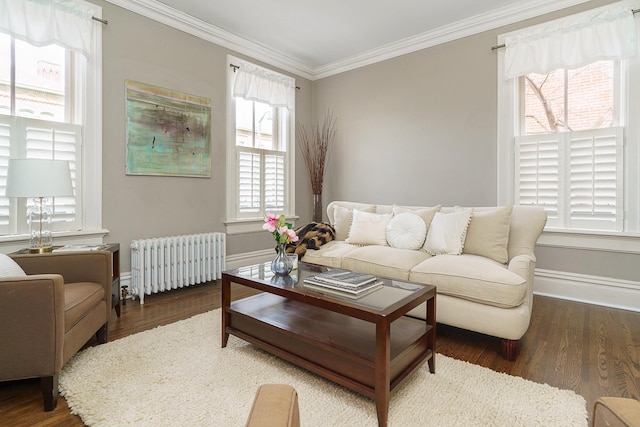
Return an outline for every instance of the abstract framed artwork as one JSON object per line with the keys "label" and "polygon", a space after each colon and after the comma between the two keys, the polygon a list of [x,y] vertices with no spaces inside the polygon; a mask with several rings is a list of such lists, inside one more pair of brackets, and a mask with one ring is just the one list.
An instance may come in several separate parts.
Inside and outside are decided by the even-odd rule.
{"label": "abstract framed artwork", "polygon": [[126,79],[125,83],[126,95],[126,114],[127,118],[126,131],[126,175],[148,175],[202,177],[211,177],[211,103],[209,99]]}

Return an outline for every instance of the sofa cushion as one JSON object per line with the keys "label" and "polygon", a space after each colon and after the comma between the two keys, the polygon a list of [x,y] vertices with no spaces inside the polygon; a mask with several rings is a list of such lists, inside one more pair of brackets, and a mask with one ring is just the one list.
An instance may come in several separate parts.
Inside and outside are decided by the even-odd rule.
{"label": "sofa cushion", "polygon": [[5,254],[0,254],[0,277],[23,277],[27,275],[20,266],[10,257]]}
{"label": "sofa cushion", "polygon": [[388,222],[386,230],[386,237],[388,244],[392,247],[400,249],[409,249],[416,250],[422,247],[426,237],[427,228],[423,219],[414,213],[405,212],[397,214]]}
{"label": "sofa cushion", "polygon": [[[353,209],[348,208],[341,206],[335,206],[333,213],[333,225],[335,229],[336,233],[335,239],[344,241],[347,237],[351,227],[353,215]],[[369,206],[358,209],[363,212],[375,212],[375,205]]]}
{"label": "sofa cushion", "polygon": [[504,206],[490,209],[473,208],[473,214],[467,230],[463,253],[483,256],[504,264],[508,262],[508,253],[507,249],[509,240],[509,235],[512,206]]}
{"label": "sofa cushion", "polygon": [[358,246],[347,244],[346,242],[334,240],[323,245],[317,250],[307,251],[301,261],[313,264],[316,264],[334,268],[341,268],[343,258],[349,253],[359,248]]}
{"label": "sofa cushion", "polygon": [[391,214],[382,214],[370,213],[354,209],[352,222],[349,233],[345,241],[350,244],[359,245],[387,245],[386,234],[386,227],[393,215]]}
{"label": "sofa cushion", "polygon": [[383,277],[401,280],[407,280],[412,267],[430,257],[431,256],[423,251],[393,248],[389,246],[364,246],[356,249],[348,253],[344,258],[342,264],[342,268]]}
{"label": "sofa cushion", "polygon": [[79,282],[75,283],[65,283],[64,288],[64,292],[65,298],[64,302],[65,306],[65,332],[69,330],[88,313],[105,298],[104,288],[100,284],[92,282]]}
{"label": "sofa cushion", "polygon": [[436,212],[439,212],[441,208],[441,205],[437,205],[433,207],[429,208],[413,208],[394,205],[393,208],[393,214],[396,215],[407,212],[415,213],[424,220],[427,230],[431,223]]}
{"label": "sofa cushion", "polygon": [[412,268],[409,277],[409,281],[418,283],[436,285],[438,293],[444,294],[498,307],[509,308],[516,307],[522,304],[527,296],[527,281],[520,276],[510,271],[503,265],[497,262],[481,256],[463,254],[458,256],[450,255],[435,256],[424,261]]}
{"label": "sofa cushion", "polygon": [[429,228],[423,248],[431,255],[439,255],[443,254],[458,255],[462,253],[467,229],[471,218],[472,209],[461,209],[454,212],[446,214],[441,212],[436,212]]}

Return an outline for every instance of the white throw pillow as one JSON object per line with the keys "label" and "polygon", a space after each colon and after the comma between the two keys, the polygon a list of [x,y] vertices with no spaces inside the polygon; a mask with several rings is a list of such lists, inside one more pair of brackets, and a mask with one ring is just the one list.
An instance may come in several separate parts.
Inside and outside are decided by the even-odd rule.
{"label": "white throw pillow", "polygon": [[359,245],[387,245],[386,232],[387,225],[393,216],[392,214],[378,214],[365,212],[354,208],[353,213],[353,218],[349,234],[345,241],[350,244]]}
{"label": "white throw pillow", "polygon": [[17,277],[15,276],[23,277],[27,275],[20,266],[11,258],[5,254],[0,254],[0,277]]}
{"label": "white throw pillow", "polygon": [[[335,240],[340,240],[345,241],[349,233],[351,227],[353,215],[353,209],[348,208],[341,206],[335,206],[333,214],[333,223],[335,230],[336,235]],[[375,210],[375,206],[370,206],[359,210],[366,212],[372,212]]]}
{"label": "white throw pillow", "polygon": [[427,226],[421,217],[414,213],[404,212],[396,215],[388,222],[386,230],[386,237],[390,246],[395,248],[416,250],[421,248],[425,240],[427,231]]}
{"label": "white throw pillow", "polygon": [[439,212],[436,213],[429,228],[423,249],[432,255],[450,254],[454,255],[458,255],[462,253],[467,230],[471,217],[472,212],[471,209],[463,209],[452,213],[446,214]]}

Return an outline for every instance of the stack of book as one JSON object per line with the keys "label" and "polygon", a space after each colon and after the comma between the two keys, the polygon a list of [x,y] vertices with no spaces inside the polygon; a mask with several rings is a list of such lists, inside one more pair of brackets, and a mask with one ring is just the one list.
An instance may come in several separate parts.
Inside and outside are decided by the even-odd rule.
{"label": "stack of book", "polygon": [[382,287],[384,283],[373,275],[338,269],[334,269],[326,272],[317,274],[304,279],[304,286],[319,291],[351,298],[358,298],[374,291]]}

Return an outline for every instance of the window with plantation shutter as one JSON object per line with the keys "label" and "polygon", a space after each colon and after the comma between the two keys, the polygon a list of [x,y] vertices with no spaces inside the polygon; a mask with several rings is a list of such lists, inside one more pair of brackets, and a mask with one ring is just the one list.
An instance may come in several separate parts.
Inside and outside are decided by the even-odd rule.
{"label": "window with plantation shutter", "polygon": [[[69,161],[74,195],[69,197],[57,197],[52,200],[52,231],[73,238],[80,235],[89,239],[105,234],[102,228],[102,161],[101,96],[102,24],[90,18],[102,16],[101,7],[79,0],[72,2],[43,2],[25,0],[26,7],[8,11],[11,19],[1,22],[0,43],[0,241],[21,246],[29,232],[26,213],[34,200],[20,197],[10,198],[5,196],[8,159],[55,159]],[[56,31],[62,21],[72,29],[62,32]]]}
{"label": "window with plantation shutter", "polygon": [[[233,153],[233,157],[227,159],[230,179],[228,186],[227,221],[228,228],[235,220],[245,224],[249,221],[259,221],[261,227],[266,213],[292,215],[293,205],[293,147],[292,134],[294,98],[288,97],[290,86],[278,87],[283,81],[292,86],[294,79],[229,56],[229,69],[229,90],[230,146],[227,153]],[[259,89],[265,87],[271,88],[263,93]]]}
{"label": "window with plantation shutter", "polygon": [[542,237],[545,245],[615,250],[640,233],[640,100],[640,45],[637,41],[640,30],[639,0],[625,0],[499,35],[497,43],[505,48],[496,49],[498,64],[498,151],[498,204],[542,205],[547,212],[548,220]]}

